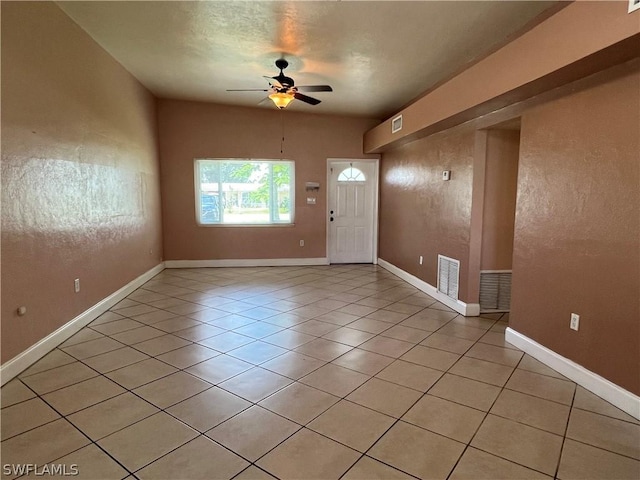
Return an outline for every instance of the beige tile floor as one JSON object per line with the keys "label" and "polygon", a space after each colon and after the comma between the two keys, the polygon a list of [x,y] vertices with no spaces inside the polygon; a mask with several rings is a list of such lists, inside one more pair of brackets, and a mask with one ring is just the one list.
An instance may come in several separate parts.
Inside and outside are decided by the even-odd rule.
{"label": "beige tile floor", "polygon": [[384,270],[369,264],[323,267],[248,268],[165,270],[2,388],[2,478],[15,478],[9,468],[23,464],[65,466],[67,474],[77,468],[79,478],[108,479],[339,479],[544,479],[640,479],[640,423],[504,341],[507,316],[498,314],[464,318]]}

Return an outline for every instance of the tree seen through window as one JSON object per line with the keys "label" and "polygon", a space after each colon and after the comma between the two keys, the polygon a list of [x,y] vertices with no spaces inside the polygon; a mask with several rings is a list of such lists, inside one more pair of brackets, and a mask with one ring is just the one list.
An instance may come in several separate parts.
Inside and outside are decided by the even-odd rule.
{"label": "tree seen through window", "polygon": [[256,160],[196,160],[197,187],[197,211],[200,224],[256,224],[293,223],[294,170],[294,163],[290,161]]}

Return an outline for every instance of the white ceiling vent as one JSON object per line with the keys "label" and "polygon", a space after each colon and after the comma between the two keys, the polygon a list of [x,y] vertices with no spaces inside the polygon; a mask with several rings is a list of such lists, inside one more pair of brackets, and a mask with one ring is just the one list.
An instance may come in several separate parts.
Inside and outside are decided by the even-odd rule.
{"label": "white ceiling vent", "polygon": [[458,300],[459,277],[460,261],[442,255],[438,255],[438,291],[448,296],[453,299]]}
{"label": "white ceiling vent", "polygon": [[401,130],[403,125],[403,119],[402,115],[400,115],[392,119],[391,124],[391,130],[392,134],[397,132]]}
{"label": "white ceiling vent", "polygon": [[508,312],[510,309],[511,293],[511,285],[512,271],[480,271],[480,312]]}

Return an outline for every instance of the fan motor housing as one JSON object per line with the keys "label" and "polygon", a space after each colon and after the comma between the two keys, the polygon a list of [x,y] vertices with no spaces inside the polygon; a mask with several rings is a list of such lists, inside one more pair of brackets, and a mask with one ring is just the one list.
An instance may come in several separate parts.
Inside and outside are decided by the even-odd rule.
{"label": "fan motor housing", "polygon": [[293,79],[284,75],[283,70],[287,68],[289,64],[287,60],[283,59],[279,59],[275,61],[276,68],[280,69],[279,75],[272,77],[284,86],[288,87],[292,87],[296,84]]}
{"label": "fan motor housing", "polygon": [[284,86],[288,87],[292,87],[296,84],[292,78],[286,76],[281,73],[280,75],[273,77],[277,81]]}

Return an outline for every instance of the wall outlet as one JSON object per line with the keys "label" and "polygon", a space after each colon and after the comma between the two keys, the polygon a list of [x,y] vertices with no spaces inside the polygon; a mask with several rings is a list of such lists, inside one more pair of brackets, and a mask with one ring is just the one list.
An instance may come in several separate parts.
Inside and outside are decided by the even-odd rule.
{"label": "wall outlet", "polygon": [[75,293],[79,293],[80,291],[80,279],[75,279],[74,282],[74,289]]}
{"label": "wall outlet", "polygon": [[304,247],[305,243],[304,240],[300,240],[299,242],[299,246],[302,247]]}
{"label": "wall outlet", "polygon": [[419,264],[422,265],[423,263],[423,256],[419,256]]}
{"label": "wall outlet", "polygon": [[572,313],[571,312],[570,328],[577,331],[579,330],[579,323],[580,317],[578,314]]}
{"label": "wall outlet", "polygon": [[450,180],[451,176],[451,172],[450,170],[446,170],[442,172],[442,178],[445,182],[446,181]]}

